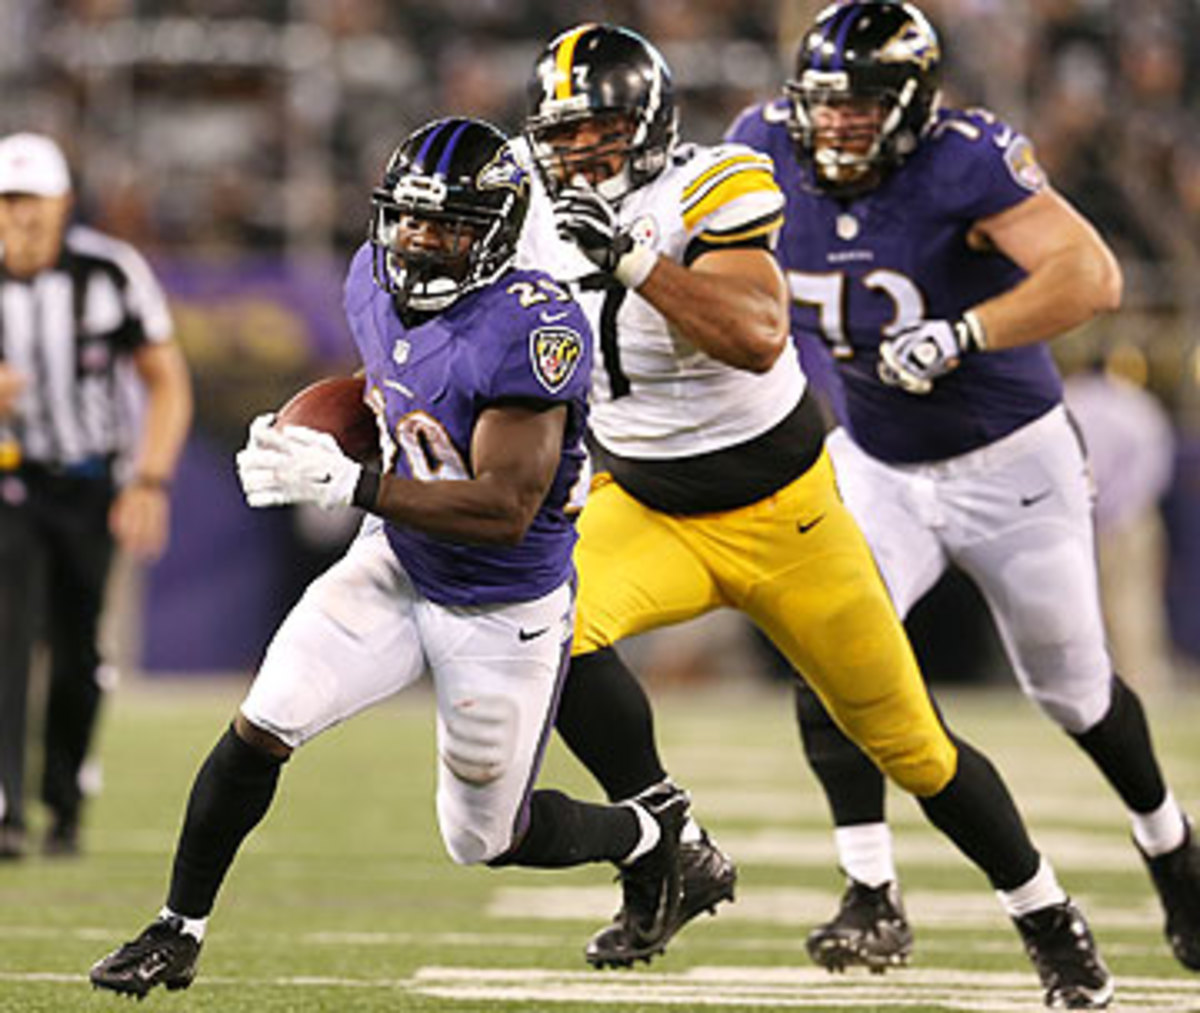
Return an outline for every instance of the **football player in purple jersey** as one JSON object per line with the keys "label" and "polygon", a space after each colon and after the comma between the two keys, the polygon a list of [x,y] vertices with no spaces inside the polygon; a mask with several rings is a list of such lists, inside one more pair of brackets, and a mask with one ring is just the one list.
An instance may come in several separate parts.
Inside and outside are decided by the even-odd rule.
{"label": "football player in purple jersey", "polygon": [[[836,362],[841,427],[829,439],[841,489],[871,546],[902,617],[953,563],[973,580],[987,602],[1021,687],[1091,758],[1129,812],[1133,838],[1161,898],[1170,948],[1185,967],[1200,971],[1200,848],[1158,765],[1142,704],[1109,661],[1099,603],[1087,459],[1063,406],[1061,382],[1045,342],[1120,304],[1122,277],[1113,255],[1092,226],[1049,185],[1025,136],[987,111],[939,107],[939,39],[925,16],[911,3],[853,2],[827,7],[803,37],[785,96],[743,112],[728,135],[772,156],[788,201],[778,252],[792,296],[793,334],[811,351],[822,342]],[[840,912],[808,938],[810,956],[827,967],[880,963],[912,945],[896,885],[881,775],[832,723],[814,694],[801,688],[797,708],[805,749],[831,803],[840,863],[849,880]]]}
{"label": "football player in purple jersey", "polygon": [[141,997],[158,984],[174,991],[191,985],[208,915],[239,846],[268,810],[282,766],[296,747],[431,673],[437,704],[437,815],[445,847],[456,863],[561,867],[605,860],[636,869],[655,894],[648,918],[635,927],[651,941],[674,919],[680,898],[678,840],[687,809],[687,795],[674,788],[621,805],[593,805],[533,787],[551,728],[571,643],[574,611],[574,488],[583,475],[592,340],[586,319],[570,294],[543,272],[512,265],[529,198],[528,177],[499,130],[478,120],[449,118],[419,128],[397,148],[374,195],[370,235],[353,259],[345,285],[345,311],[363,363],[368,401],[380,419],[382,467],[363,466],[344,456],[332,435],[298,426],[271,427],[271,415],[258,418],[236,463],[251,507],[307,502],[328,508],[357,505],[370,515],[344,558],[313,583],[277,631],[248,695],[193,782],[164,910],[139,936],[96,963],[89,975],[94,986]]}

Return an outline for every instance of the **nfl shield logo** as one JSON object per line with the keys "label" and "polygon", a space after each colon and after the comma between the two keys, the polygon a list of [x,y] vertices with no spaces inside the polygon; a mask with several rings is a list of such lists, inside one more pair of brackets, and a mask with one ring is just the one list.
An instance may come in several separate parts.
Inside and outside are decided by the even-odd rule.
{"label": "nfl shield logo", "polygon": [[404,365],[407,361],[409,357],[411,347],[409,342],[405,339],[401,338],[396,341],[393,348],[392,358],[396,365]]}
{"label": "nfl shield logo", "polygon": [[554,393],[561,389],[573,374],[582,354],[582,340],[578,332],[568,327],[543,327],[533,331],[530,336],[530,354],[534,372],[539,381],[549,392]]}

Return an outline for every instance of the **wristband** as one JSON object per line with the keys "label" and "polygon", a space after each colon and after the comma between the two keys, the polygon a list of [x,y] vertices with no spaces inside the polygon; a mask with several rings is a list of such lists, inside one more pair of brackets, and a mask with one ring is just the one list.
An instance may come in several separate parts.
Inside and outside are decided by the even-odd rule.
{"label": "wristband", "polygon": [[982,352],[987,350],[988,344],[986,332],[981,322],[973,311],[968,310],[962,316],[956,329],[956,339],[962,352],[974,351]]}
{"label": "wristband", "polygon": [[359,476],[354,489],[351,502],[353,506],[369,512],[373,512],[377,504],[382,478],[381,473],[375,470],[364,466],[360,470]]}
{"label": "wristband", "polygon": [[166,492],[170,490],[171,481],[167,478],[138,473],[132,479],[129,483],[130,486],[155,491]]}
{"label": "wristband", "polygon": [[644,283],[656,265],[658,257],[657,253],[645,244],[634,242],[628,251],[619,258],[613,272],[617,280],[630,289],[637,289]]}

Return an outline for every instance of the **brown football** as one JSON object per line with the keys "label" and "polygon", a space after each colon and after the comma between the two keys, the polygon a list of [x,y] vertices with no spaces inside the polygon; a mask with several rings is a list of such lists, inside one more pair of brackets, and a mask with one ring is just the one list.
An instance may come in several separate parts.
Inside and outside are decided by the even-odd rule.
{"label": "brown football", "polygon": [[291,425],[303,426],[333,435],[345,454],[356,461],[366,462],[379,453],[379,437],[374,413],[363,401],[364,381],[362,377],[341,376],[321,379],[305,387],[294,395],[278,410],[273,424],[277,427]]}

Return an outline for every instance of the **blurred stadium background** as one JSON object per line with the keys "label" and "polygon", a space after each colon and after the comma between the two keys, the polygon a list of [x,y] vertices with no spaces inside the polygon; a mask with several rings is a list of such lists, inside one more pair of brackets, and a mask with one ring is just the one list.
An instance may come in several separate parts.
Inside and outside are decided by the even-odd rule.
{"label": "blurred stadium background", "polygon": [[[187,780],[236,702],[270,632],[303,585],[348,537],[353,518],[244,508],[231,463],[249,420],[312,378],[351,367],[340,307],[340,274],[366,227],[368,194],[391,147],[416,124],[453,110],[519,127],[527,74],[546,37],[585,18],[622,22],[648,33],[675,69],[685,136],[714,142],[738,109],[780,87],[799,28],[820,6],[810,0],[89,0],[0,0],[0,132],[33,129],[56,135],[74,163],[82,216],[140,245],[164,278],[197,387],[198,420],[175,491],[172,550],[150,571],[124,570],[113,639],[125,672],[153,676],[115,699],[101,731],[107,792],[91,819],[82,863],[31,862],[0,879],[0,1012],[112,1009],[112,998],[87,993],[82,971],[158,905]],[[702,816],[743,864],[739,904],[690,930],[652,972],[606,977],[584,972],[578,948],[615,902],[601,869],[549,878],[456,870],[443,858],[433,825],[428,701],[400,700],[306,750],[286,784],[287,797],[236,867],[189,1010],[252,1010],[697,1009],[1014,1010],[1036,1007],[1035,983],[1013,935],[972,870],[948,854],[904,799],[894,802],[900,862],[919,936],[918,966],[900,976],[831,978],[809,967],[801,951],[805,929],[832,907],[839,886],[822,799],[801,761],[786,692],[775,684],[743,697],[720,675],[749,667],[771,673],[774,661],[742,627],[719,620],[636,646],[660,693],[679,680],[724,682],[714,694],[673,694],[660,722],[666,754],[700,801]],[[1125,309],[1055,346],[1065,369],[1078,375],[1100,363],[1153,396],[1169,423],[1170,441],[1106,444],[1118,578],[1136,682],[1146,678],[1160,747],[1184,802],[1199,798],[1195,737],[1200,666],[1200,3],[1186,0],[925,0],[944,33],[949,99],[987,105],[1031,134],[1055,183],[1095,220],[1120,253],[1128,280]],[[1089,907],[1130,1009],[1195,1010],[1195,983],[1165,953],[1153,904],[1116,803],[1054,729],[1007,687],[995,693],[941,694],[950,719],[994,755],[1070,887]],[[966,585],[952,576],[910,622],[925,665],[937,680],[1004,681],[991,629]],[[1129,482],[1163,455],[1165,481],[1134,528],[1125,513]],[[595,790],[555,743],[547,779],[584,794]],[[1137,433],[1114,396],[1100,401],[1118,414],[1097,432]],[[216,682],[159,678],[213,672],[239,677]]]}
{"label": "blurred stadium background", "polygon": [[[36,129],[58,136],[72,157],[83,217],[138,244],[154,261],[169,290],[182,342],[196,375],[199,415],[176,491],[173,549],[158,566],[127,585],[116,641],[129,668],[158,673],[250,670],[274,624],[300,587],[345,539],[348,521],[299,511],[255,514],[243,508],[230,462],[249,420],[316,375],[345,370],[350,351],[340,314],[340,273],[365,230],[368,191],[392,146],[412,127],[436,115],[466,111],[518,128],[528,72],[541,45],[555,30],[587,18],[636,26],[660,45],[675,71],[685,136],[715,141],[738,108],[780,87],[799,28],[820,6],[810,0],[401,0],[6,0],[0,7],[0,130]],[[1175,678],[1194,682],[1200,655],[1200,138],[1195,111],[1200,93],[1200,5],[1188,0],[1012,0],[930,0],[924,5],[943,28],[950,100],[986,104],[1033,135],[1052,180],[1096,221],[1120,253],[1128,278],[1124,311],[1058,344],[1062,364],[1073,372],[1102,362],[1151,392],[1167,412],[1173,434],[1169,488],[1154,506],[1155,539],[1165,540],[1165,574],[1149,576],[1150,614],[1161,600],[1169,623],[1164,651]],[[913,621],[933,675],[988,678],[1003,668],[968,591],[951,579],[926,611],[957,611],[956,640],[939,646],[932,631],[946,623]],[[726,657],[743,666],[754,643],[718,625],[651,658],[681,678]]]}

